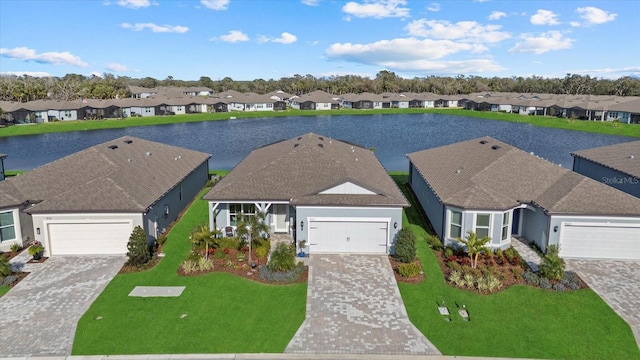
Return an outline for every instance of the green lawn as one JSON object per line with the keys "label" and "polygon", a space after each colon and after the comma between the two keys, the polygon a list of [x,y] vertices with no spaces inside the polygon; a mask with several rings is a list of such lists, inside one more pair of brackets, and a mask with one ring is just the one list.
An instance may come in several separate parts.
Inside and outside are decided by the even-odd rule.
{"label": "green lawn", "polygon": [[[304,320],[306,300],[306,284],[283,285],[273,286],[249,281],[229,274],[217,273],[202,276],[182,277],[177,275],[177,269],[190,248],[187,235],[195,226],[208,221],[207,202],[197,199],[171,231],[164,249],[166,256],[154,269],[145,272],[117,275],[79,321],[72,353],[76,355],[102,354],[203,353],[281,353]],[[176,298],[138,298],[126,296],[137,285],[164,286],[187,286],[182,295]]]}
{"label": "green lawn", "polygon": [[[522,286],[515,286],[492,295],[480,295],[452,287],[446,284],[441,270],[433,253],[424,240],[428,235],[425,224],[415,205],[406,210],[403,225],[412,229],[422,241],[418,241],[418,255],[423,265],[427,280],[417,285],[399,283],[399,288],[409,316],[414,325],[445,355],[468,356],[570,359],[640,359],[640,352],[628,324],[590,289],[561,293]],[[438,312],[437,304],[444,300],[451,311],[456,311],[456,304],[464,303],[469,311],[471,322],[465,322],[456,314],[452,314],[453,321],[447,323]],[[406,177],[397,174],[393,176],[400,185],[406,182]],[[406,191],[405,185],[400,186]]]}
{"label": "green lawn", "polygon": [[223,120],[227,120],[231,117],[242,118],[254,118],[292,116],[359,115],[386,114],[415,114],[428,113],[445,114],[505,121],[528,123],[538,126],[617,135],[640,137],[640,124],[623,124],[608,122],[585,121],[564,119],[552,117],[532,116],[504,113],[475,111],[456,109],[438,108],[440,109],[382,109],[360,110],[347,109],[314,111],[304,111],[292,109],[283,111],[246,112],[191,114],[168,116],[140,117],[121,119],[89,120],[85,121],[81,120],[23,125],[0,128],[0,137],[41,134],[46,133],[93,130],[177,123]]}
{"label": "green lawn", "polygon": [[0,297],[1,297],[9,291],[10,289],[8,285],[2,285],[4,286],[0,286]]}

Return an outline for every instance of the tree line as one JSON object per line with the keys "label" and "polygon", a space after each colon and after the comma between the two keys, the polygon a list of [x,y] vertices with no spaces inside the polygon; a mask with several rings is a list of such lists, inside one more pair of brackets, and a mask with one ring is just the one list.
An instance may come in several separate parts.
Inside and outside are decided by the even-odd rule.
{"label": "tree line", "polygon": [[356,75],[347,75],[316,77],[312,75],[295,75],[278,79],[257,79],[250,81],[238,81],[228,77],[218,80],[205,76],[193,81],[177,80],[170,76],[160,80],[151,77],[134,78],[106,73],[101,76],[85,76],[77,74],[68,74],[62,77],[41,77],[6,75],[0,76],[0,100],[22,102],[41,99],[74,100],[81,98],[109,99],[130,97],[129,85],[148,88],[161,87],[207,87],[217,92],[235,90],[243,93],[253,92],[262,94],[279,90],[298,95],[317,90],[322,90],[335,95],[366,92],[374,93],[431,92],[440,95],[468,94],[475,92],[497,92],[542,93],[580,95],[589,94],[595,95],[640,96],[640,79],[627,76],[615,80],[568,73],[564,78],[545,78],[540,76],[520,77],[484,77],[459,75],[455,77],[436,76],[405,78],[397,76],[394,72],[382,70],[373,78]]}

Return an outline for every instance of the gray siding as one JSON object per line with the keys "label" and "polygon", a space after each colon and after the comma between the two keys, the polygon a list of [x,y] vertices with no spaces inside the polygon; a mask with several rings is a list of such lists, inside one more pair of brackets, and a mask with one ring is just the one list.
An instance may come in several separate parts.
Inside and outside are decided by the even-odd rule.
{"label": "gray siding", "polygon": [[3,159],[4,159],[1,155],[0,157],[0,181],[4,180],[5,178],[4,166]]}
{"label": "gray siding", "polygon": [[543,209],[537,207],[535,212],[528,209],[523,209],[521,215],[520,221],[522,221],[523,236],[528,240],[534,242],[542,251],[546,251],[548,231],[549,216],[544,213]]}
{"label": "gray siding", "polygon": [[440,239],[444,239],[445,234],[444,213],[444,205],[440,203],[438,199],[435,195],[432,190],[421,176],[412,163],[410,163],[410,174],[409,183],[421,207],[426,214],[437,235]]}
{"label": "gray siding", "polygon": [[573,164],[573,171],[608,185],[622,191],[640,198],[640,179],[628,175],[585,159],[575,156],[574,155]]}
{"label": "gray siding", "polygon": [[[149,239],[156,238],[155,230],[153,224],[157,220],[158,235],[163,233],[178,217],[179,215],[196,196],[202,189],[208,179],[208,161],[205,161],[193,172],[186,177],[182,182],[172,189],[164,196],[156,202],[144,217],[143,224]],[[169,214],[165,215],[165,206],[168,206]],[[206,223],[206,219],[203,219],[202,223]]]}

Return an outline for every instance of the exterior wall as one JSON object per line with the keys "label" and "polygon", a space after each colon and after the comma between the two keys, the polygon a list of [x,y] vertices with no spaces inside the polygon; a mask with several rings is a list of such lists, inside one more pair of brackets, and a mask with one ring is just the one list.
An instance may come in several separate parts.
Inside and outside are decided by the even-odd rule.
{"label": "exterior wall", "polygon": [[574,156],[573,161],[573,171],[605,184],[632,195],[640,198],[640,179],[603,166],[583,158]]}
{"label": "exterior wall", "polygon": [[51,118],[56,119],[63,121],[68,120],[78,120],[77,115],[77,111],[75,110],[48,110],[47,113],[47,119]]}
{"label": "exterior wall", "polygon": [[[447,207],[447,221],[445,225],[445,228],[447,232],[446,244],[454,242],[455,238],[448,233],[449,232],[450,210],[461,211],[462,213],[462,238],[466,238],[470,230],[476,232],[476,214],[490,214],[489,233],[491,240],[486,247],[507,249],[510,246],[512,218],[512,210],[505,211],[485,210],[464,210],[451,207]],[[509,223],[507,231],[507,239],[503,241],[502,238],[502,225],[503,215],[507,212],[509,219]]]}
{"label": "exterior wall", "polygon": [[316,107],[315,110],[331,110],[332,108],[331,103],[316,103]]}
{"label": "exterior wall", "polygon": [[272,111],[274,110],[273,105],[273,103],[257,103],[255,104],[246,104],[245,111]]}
{"label": "exterior wall", "polygon": [[122,220],[131,222],[132,228],[136,226],[144,226],[143,221],[143,215],[140,213],[92,213],[58,214],[36,214],[32,215],[34,234],[35,239],[41,242],[45,246],[44,256],[50,256],[49,250],[51,245],[48,242],[48,224],[55,223],[85,223],[98,222],[108,220]]}
{"label": "exterior wall", "polygon": [[[558,245],[563,226],[561,225],[564,223],[570,223],[574,222],[579,223],[584,223],[588,222],[597,223],[607,223],[607,225],[616,224],[636,224],[640,223],[640,218],[636,217],[617,217],[595,216],[579,216],[557,215],[552,215],[550,220],[549,233],[549,245]],[[554,231],[555,226],[558,226],[558,232]]]}
{"label": "exterior wall", "polygon": [[131,112],[144,117],[149,116],[155,116],[155,107],[131,107]]}
{"label": "exterior wall", "polygon": [[[186,177],[182,182],[172,189],[154,204],[152,206],[144,217],[144,228],[148,236],[150,242],[158,236],[165,232],[168,227],[176,220],[179,215],[201,190],[208,179],[208,161],[206,161],[193,172]],[[166,212],[168,207],[168,215]]]}
{"label": "exterior wall", "polygon": [[546,251],[549,228],[549,216],[540,208],[535,208],[536,212],[529,209],[525,209],[521,210],[520,220],[522,223],[522,234],[526,239],[535,243],[542,251]]}
{"label": "exterior wall", "polygon": [[11,212],[13,219],[15,237],[10,239],[5,239],[0,242],[0,251],[9,251],[12,244],[17,243],[22,246],[24,244],[23,240],[25,240],[22,230],[24,226],[21,220],[20,212],[20,208],[9,208],[0,210],[1,213]]}
{"label": "exterior wall", "polygon": [[417,171],[412,163],[410,163],[410,172],[409,183],[420,205],[426,214],[438,237],[442,240],[445,236],[444,229],[444,206],[439,201],[431,189]]}
{"label": "exterior wall", "polygon": [[170,111],[174,112],[176,114],[186,114],[186,106],[180,105],[176,105],[174,106],[170,106]]}
{"label": "exterior wall", "polygon": [[[308,240],[309,218],[320,217],[342,218],[346,220],[350,218],[389,218],[389,223],[387,244],[389,245],[389,253],[394,254],[394,249],[393,245],[398,232],[402,227],[402,208],[387,208],[365,207],[326,207],[296,206],[296,241],[304,240]],[[301,228],[301,222],[304,222],[304,228]],[[394,223],[397,223],[397,228],[394,228]]]}

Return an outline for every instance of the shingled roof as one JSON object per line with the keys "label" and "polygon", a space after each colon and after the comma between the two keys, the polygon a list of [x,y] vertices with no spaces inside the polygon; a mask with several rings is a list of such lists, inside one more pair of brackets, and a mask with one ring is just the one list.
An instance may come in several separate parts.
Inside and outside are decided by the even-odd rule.
{"label": "shingled roof", "polygon": [[[262,147],[253,151],[204,196],[204,200],[221,201],[288,201],[292,204],[299,205],[372,206],[409,206],[405,198],[372,151],[361,147],[312,133],[303,135]],[[320,194],[326,190],[347,182],[351,182],[376,194]]]}
{"label": "shingled roof", "polygon": [[466,209],[505,210],[524,204],[536,204],[549,213],[597,215],[640,215],[640,199],[566,169],[490,137],[485,137],[412,153],[408,157],[422,177],[429,185],[442,203]]}
{"label": "shingled roof", "polygon": [[635,178],[640,179],[640,140],[631,142],[617,144],[578,151],[571,153],[572,156],[582,158],[606,167],[626,174]]}
{"label": "shingled roof", "polygon": [[57,160],[15,177],[0,182],[0,208],[27,203],[35,204],[27,209],[28,213],[58,212],[86,212],[90,211],[107,212],[143,212],[211,157],[212,155],[129,136],[120,138],[97,145]]}

